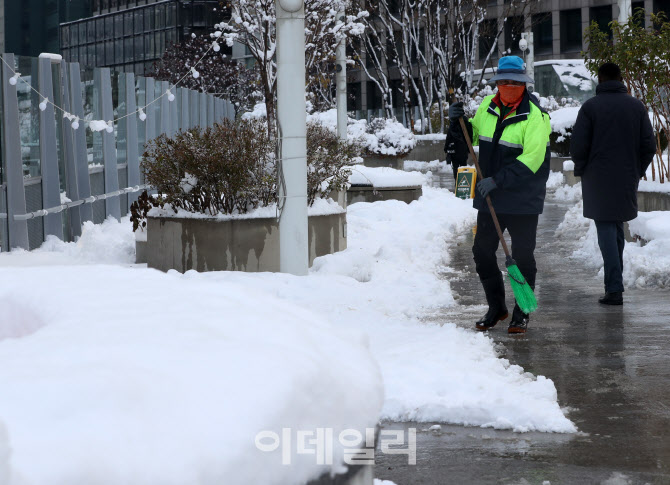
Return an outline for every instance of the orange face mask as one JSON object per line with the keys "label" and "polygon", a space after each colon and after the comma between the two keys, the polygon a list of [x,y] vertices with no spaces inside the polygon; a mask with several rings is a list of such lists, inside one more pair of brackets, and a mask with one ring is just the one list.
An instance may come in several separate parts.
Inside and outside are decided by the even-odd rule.
{"label": "orange face mask", "polygon": [[516,104],[524,93],[525,87],[524,85],[498,85],[498,90],[500,94],[500,98],[503,103],[508,106],[512,106]]}

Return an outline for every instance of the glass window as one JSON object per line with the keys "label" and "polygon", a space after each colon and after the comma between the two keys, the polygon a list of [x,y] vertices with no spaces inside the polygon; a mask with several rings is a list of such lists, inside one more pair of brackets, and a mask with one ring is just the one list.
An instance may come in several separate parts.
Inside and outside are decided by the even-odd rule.
{"label": "glass window", "polygon": [[70,46],[77,46],[78,44],[78,24],[72,24],[70,27]]}
{"label": "glass window", "polygon": [[91,43],[96,41],[96,22],[93,20],[87,22],[87,29],[88,33],[87,38],[87,42]]}
{"label": "glass window", "polygon": [[134,57],[136,61],[140,61],[144,59],[144,36],[140,35],[141,36],[136,36],[133,38],[134,42],[134,53],[135,53]]}
{"label": "glass window", "polygon": [[155,29],[161,29],[165,28],[165,5],[157,5],[155,8]]}
{"label": "glass window", "polygon": [[70,38],[69,37],[69,26],[63,26],[61,29],[61,41],[62,47],[68,47]]}
{"label": "glass window", "polygon": [[114,16],[114,29],[115,27],[114,35],[115,39],[123,36],[123,14],[119,14]]}
{"label": "glass window", "polygon": [[145,32],[153,31],[154,27],[154,18],[155,16],[154,7],[150,7],[142,9],[144,20],[144,26]]}
{"label": "glass window", "polygon": [[124,61],[126,62],[130,62],[134,61],[134,53],[133,38],[131,37],[127,37],[123,40],[124,44],[124,48],[125,56]]}
{"label": "glass window", "polygon": [[157,58],[163,57],[162,56],[165,50],[165,33],[166,32],[162,31],[155,34],[156,38],[156,50],[155,54]]}
{"label": "glass window", "polygon": [[109,16],[104,19],[105,24],[104,35],[104,39],[109,39],[113,38],[113,16]]}
{"label": "glass window", "polygon": [[120,64],[124,62],[123,41],[124,40],[118,39],[114,41],[114,48],[115,52],[114,61],[115,64]]}
{"label": "glass window", "polygon": [[609,23],[613,20],[612,13],[612,5],[605,5],[607,6],[593,7],[590,8],[590,22],[596,22],[602,32],[607,32],[610,37],[612,37],[612,32],[610,28]]}
{"label": "glass window", "polygon": [[87,61],[88,65],[93,66],[97,66],[96,53],[96,48],[94,44],[89,44],[87,47]]}
{"label": "glass window", "polygon": [[153,34],[145,34],[145,58],[148,59],[153,59],[155,56],[155,45],[154,38]]}
{"label": "glass window", "polygon": [[98,41],[101,39],[104,34],[104,20],[103,18],[100,18],[96,19],[96,34],[97,36],[95,40]]}
{"label": "glass window", "polygon": [[171,45],[176,43],[177,41],[177,36],[176,29],[171,29],[166,31],[166,47],[171,46]]}
{"label": "glass window", "polygon": [[87,36],[86,23],[83,22],[79,24],[79,43],[84,45],[87,41]]}
{"label": "glass window", "polygon": [[114,45],[113,41],[105,41],[105,65],[108,66],[113,64],[114,62]]}
{"label": "glass window", "polygon": [[[498,24],[496,19],[488,19],[481,22],[480,26],[479,49],[479,56],[480,60],[485,60],[494,45],[498,31]],[[494,59],[497,58],[497,50],[496,49],[490,57]]]}
{"label": "glass window", "polygon": [[137,34],[143,32],[143,18],[144,18],[142,10],[137,9],[139,10],[134,11],[134,32]]}
{"label": "glass window", "polygon": [[105,62],[104,46],[103,42],[99,42],[95,45],[96,49],[96,60],[97,66],[102,66],[106,65]]}
{"label": "glass window", "polygon": [[[40,145],[39,141],[40,125],[39,127],[40,112],[37,107],[41,100],[37,96],[35,92],[28,89],[25,84],[19,83],[17,91],[19,114],[21,149],[23,172],[25,176],[38,176],[41,174],[40,170]],[[15,60],[18,65],[17,71],[21,72],[24,80],[37,89],[38,69],[38,60],[27,57],[16,56]]]}
{"label": "glass window", "polygon": [[79,62],[82,64],[87,64],[87,46],[83,45],[79,47]]}
{"label": "glass window", "polygon": [[126,12],[124,15],[124,31],[125,35],[129,35],[133,33],[134,32],[133,23],[133,12]]}
{"label": "glass window", "polygon": [[572,10],[565,10],[560,12],[561,47],[561,52],[577,52],[581,50],[582,46],[582,34],[581,13],[581,9],[574,9]]}
{"label": "glass window", "polygon": [[174,3],[167,5],[167,11],[166,26],[169,27],[174,27],[176,24],[176,6]]}
{"label": "glass window", "polygon": [[553,50],[553,39],[552,16],[550,12],[546,14],[540,14],[532,17],[535,54],[541,55],[544,54],[552,54]]}

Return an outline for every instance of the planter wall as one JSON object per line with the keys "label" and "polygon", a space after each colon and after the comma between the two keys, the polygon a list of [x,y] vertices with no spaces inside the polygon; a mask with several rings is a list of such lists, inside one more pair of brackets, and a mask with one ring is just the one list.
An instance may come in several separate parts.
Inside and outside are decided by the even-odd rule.
{"label": "planter wall", "polygon": [[406,158],[406,156],[395,156],[373,155],[367,155],[363,157],[364,163],[363,161],[364,166],[371,167],[386,167],[393,168],[399,170],[403,170],[404,166],[404,161]]}
{"label": "planter wall", "polygon": [[408,160],[412,160],[428,162],[435,160],[446,160],[446,155],[444,151],[445,140],[417,140],[417,143],[415,147],[405,158]]}
{"label": "planter wall", "polygon": [[648,192],[642,191],[638,191],[638,209],[643,212],[660,211],[666,211],[670,210],[670,193]]}
{"label": "planter wall", "polygon": [[371,186],[351,186],[347,192],[347,203],[352,204],[358,202],[372,202],[388,200],[399,200],[408,203],[419,199],[422,195],[422,187],[419,185],[415,186],[382,188],[374,188]]}
{"label": "planter wall", "polygon": [[[180,218],[148,217],[147,222],[147,237],[146,257],[148,267],[166,271],[172,269],[183,272],[193,269],[197,271],[212,271],[229,270],[253,272],[279,272],[279,227],[276,218],[236,219],[228,220]],[[309,265],[317,257],[346,249],[346,213],[309,217]]]}

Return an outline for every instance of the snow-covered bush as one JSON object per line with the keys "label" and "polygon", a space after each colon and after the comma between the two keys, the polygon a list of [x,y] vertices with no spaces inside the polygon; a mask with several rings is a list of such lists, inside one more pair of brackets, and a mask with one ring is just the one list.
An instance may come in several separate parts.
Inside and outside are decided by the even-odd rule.
{"label": "snow-covered bush", "polygon": [[308,196],[308,203],[311,207],[317,197],[326,197],[331,191],[346,189],[351,171],[346,167],[353,164],[355,159],[359,156],[362,148],[358,143],[350,143],[341,141],[333,131],[322,125],[311,121],[307,126]]}
{"label": "snow-covered bush", "polygon": [[[212,215],[223,214],[243,214],[259,207],[264,207],[277,202],[277,174],[274,143],[269,137],[264,119],[247,119],[237,123],[228,120],[205,130],[195,128],[169,138],[163,135],[148,143],[144,156],[143,167],[147,183],[157,191],[160,196],[150,201],[139,202],[134,209],[132,221],[135,229],[143,226],[148,204],[162,207],[166,205],[177,211],[181,209],[190,212]],[[308,200],[310,207],[317,198],[327,196],[332,190],[341,190],[346,186],[350,173],[345,167],[352,164],[362,149],[359,144],[342,142],[329,129],[314,123],[309,123],[307,129]]]}
{"label": "snow-covered bush", "polygon": [[197,128],[180,132],[172,138],[162,135],[148,143],[142,164],[147,183],[159,193],[159,201],[170,205],[173,209],[213,215],[219,214],[244,213],[252,209],[269,204],[275,198],[275,166],[273,145],[268,136],[265,124],[258,121],[244,121],[237,123],[227,120],[204,130]]}

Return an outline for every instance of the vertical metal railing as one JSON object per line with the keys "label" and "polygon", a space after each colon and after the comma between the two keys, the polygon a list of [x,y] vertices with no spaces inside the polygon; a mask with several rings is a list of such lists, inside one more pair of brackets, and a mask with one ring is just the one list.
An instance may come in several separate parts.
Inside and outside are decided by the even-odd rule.
{"label": "vertical metal railing", "polygon": [[[81,235],[82,223],[88,221],[100,222],[110,216],[118,219],[125,214],[143,186],[140,168],[143,144],[162,133],[172,136],[179,131],[198,126],[205,128],[225,119],[234,118],[234,111],[229,101],[183,88],[171,88],[175,98],[171,103],[167,96],[157,99],[170,88],[169,83],[126,73],[112,74],[109,68],[97,68],[83,76],[79,64],[48,58],[21,58],[21,66],[32,65],[31,75],[15,84],[8,82],[14,75],[18,60],[13,54],[3,54],[0,97],[2,116],[0,120],[1,151],[2,163],[0,173],[0,248],[3,252],[14,248],[31,249],[37,247],[50,235],[69,241]],[[124,117],[115,124],[112,131],[89,132],[85,122],[94,119],[113,120],[117,117]],[[146,119],[142,120],[135,111],[143,105]],[[44,109],[36,109],[45,97],[50,101]],[[81,121],[78,129],[72,128],[74,117]],[[19,105],[19,88],[23,100]]]}

